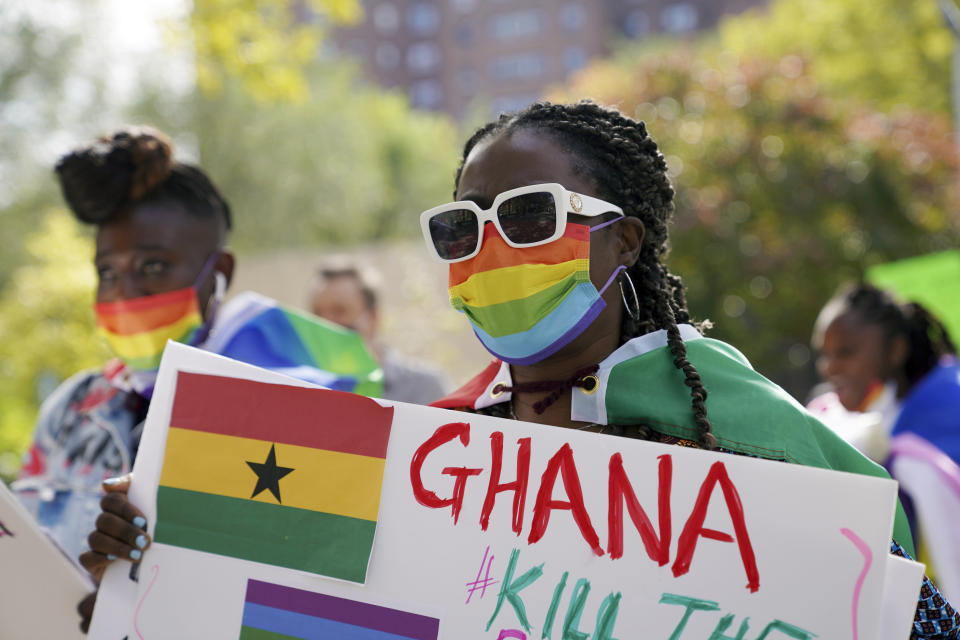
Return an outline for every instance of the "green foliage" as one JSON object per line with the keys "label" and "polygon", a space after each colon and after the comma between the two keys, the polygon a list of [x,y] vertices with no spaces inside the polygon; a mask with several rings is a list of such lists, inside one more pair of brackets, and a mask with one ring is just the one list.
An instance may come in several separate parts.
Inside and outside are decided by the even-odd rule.
{"label": "green foliage", "polygon": [[883,110],[901,104],[924,109],[946,112],[950,107],[950,61],[954,38],[944,23],[937,0],[774,0],[768,8],[726,20],[719,29],[719,39],[722,47],[741,55],[778,58],[790,54],[799,54],[810,60],[812,71],[826,94],[837,97],[853,97],[872,102]]}
{"label": "green foliage", "polygon": [[232,242],[238,250],[303,246],[312,244],[351,243],[417,234],[416,214],[448,197],[456,158],[456,131],[448,118],[411,109],[404,96],[359,84],[352,69],[342,66],[315,68],[310,73],[313,97],[308,103],[264,103],[251,96],[239,82],[229,82],[218,96],[196,95],[176,121],[163,122],[172,111],[162,102],[151,105],[144,115],[180,139],[195,140],[202,167],[211,174],[229,200],[237,218]]}
{"label": "green foliage", "polygon": [[300,0],[294,3],[287,0],[194,0],[190,21],[190,41],[195,52],[196,77],[198,86],[207,92],[218,93],[233,78],[238,78],[247,92],[258,100],[303,102],[309,95],[309,85],[303,73],[304,67],[316,57],[325,26],[329,24],[351,24],[360,19],[362,8],[358,0]]}
{"label": "green foliage", "polygon": [[94,335],[92,306],[95,275],[91,265],[92,247],[89,238],[82,235],[72,216],[62,209],[50,209],[42,218],[42,225],[27,237],[24,247],[29,259],[13,272],[8,284],[0,293],[0,415],[0,453],[22,451],[29,441],[40,401],[53,385],[82,369],[99,365],[107,359],[108,351]]}
{"label": "green foliage", "polygon": [[869,265],[954,246],[960,239],[960,207],[953,187],[957,164],[948,117],[901,108],[887,115],[859,102],[829,98],[801,57],[739,60],[727,52],[696,51],[680,47],[669,53],[594,66],[566,91],[553,98],[570,100],[586,94],[644,120],[666,156],[678,194],[670,267],[684,278],[693,315],[716,322],[715,335],[740,347],[759,369],[801,395],[810,356],[805,347],[815,315],[840,281],[858,277]]}

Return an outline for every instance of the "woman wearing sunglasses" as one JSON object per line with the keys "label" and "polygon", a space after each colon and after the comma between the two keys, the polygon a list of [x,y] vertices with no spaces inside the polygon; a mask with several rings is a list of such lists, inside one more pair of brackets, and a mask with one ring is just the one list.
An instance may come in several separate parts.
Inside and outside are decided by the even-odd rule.
{"label": "woman wearing sunglasses", "polygon": [[[830,432],[776,385],[756,373],[741,353],[722,342],[702,337],[686,306],[681,279],[670,273],[662,261],[667,251],[667,225],[673,212],[673,191],[666,174],[666,163],[643,124],[589,102],[571,105],[535,104],[516,114],[504,116],[478,130],[466,143],[455,183],[455,202],[424,211],[420,221],[430,253],[449,265],[449,291],[453,306],[464,313],[478,338],[496,358],[482,373],[435,406],[521,420],[885,477],[886,473]],[[960,638],[960,617],[928,581],[924,581],[913,638]],[[899,508],[893,537],[907,546],[913,541]],[[892,543],[893,552],[903,554],[900,544]]]}

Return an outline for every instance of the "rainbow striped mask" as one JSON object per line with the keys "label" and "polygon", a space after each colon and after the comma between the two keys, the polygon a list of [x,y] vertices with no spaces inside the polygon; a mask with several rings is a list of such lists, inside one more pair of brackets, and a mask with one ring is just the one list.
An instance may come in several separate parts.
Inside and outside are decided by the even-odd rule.
{"label": "rainbow striped mask", "polygon": [[478,338],[493,355],[511,364],[524,365],[542,361],[574,340],[591,324],[605,307],[602,294],[624,267],[618,267],[599,291],[590,280],[589,267],[590,232],[623,219],[617,219],[592,227],[568,223],[562,237],[546,245],[517,249],[507,245],[491,223],[485,226],[481,251],[471,259],[451,264],[449,272],[449,293],[453,307],[465,314],[471,323]]}
{"label": "rainbow striped mask", "polygon": [[150,372],[158,370],[164,348],[168,340],[190,344],[198,337],[204,324],[198,303],[197,292],[194,287],[116,302],[95,303],[97,330],[106,340],[114,352],[132,371]]}

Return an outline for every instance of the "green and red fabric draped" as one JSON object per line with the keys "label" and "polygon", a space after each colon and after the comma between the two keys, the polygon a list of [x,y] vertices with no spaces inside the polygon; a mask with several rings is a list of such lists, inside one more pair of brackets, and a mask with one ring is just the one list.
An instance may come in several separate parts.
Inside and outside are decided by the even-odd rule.
{"label": "green and red fabric draped", "polygon": [[[755,371],[742,353],[726,343],[703,337],[691,325],[680,325],[681,335],[685,342],[689,361],[697,368],[708,392],[707,411],[719,447],[737,453],[809,466],[887,478],[887,471],[864,456],[811,415],[784,390]],[[666,331],[660,330],[628,341],[599,364],[597,389],[573,388],[571,419],[587,422],[626,425],[644,423],[660,433],[697,441],[698,431],[693,420],[689,392],[667,346]],[[500,393],[497,385],[511,385],[510,367],[501,361],[495,361],[457,391],[431,405],[442,408],[477,410],[510,400],[510,392]],[[898,505],[893,538],[914,555],[912,538],[903,510]]]}

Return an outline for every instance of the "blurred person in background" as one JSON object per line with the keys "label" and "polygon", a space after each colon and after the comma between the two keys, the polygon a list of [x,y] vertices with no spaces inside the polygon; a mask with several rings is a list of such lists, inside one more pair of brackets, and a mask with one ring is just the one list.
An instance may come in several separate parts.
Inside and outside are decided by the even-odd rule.
{"label": "blurred person in background", "polygon": [[399,353],[394,349],[382,343],[377,337],[379,292],[378,277],[371,271],[347,263],[339,264],[332,263],[318,269],[318,279],[311,295],[310,306],[315,315],[355,331],[366,341],[371,351],[377,356],[383,370],[383,399],[424,405],[443,397],[448,390],[442,373],[426,364]]}
{"label": "blurred person in background", "polygon": [[62,157],[54,169],[67,203],[78,220],[96,227],[94,264],[98,278],[94,309],[98,330],[118,357],[99,370],[80,372],[60,385],[42,405],[31,444],[13,488],[37,519],[73,558],[79,555],[99,510],[102,480],[131,471],[166,339],[201,346],[232,277],[235,261],[226,245],[231,223],[230,206],[206,174],[197,167],[174,161],[169,138],[150,128],[128,128],[103,137]]}
{"label": "blurred person in background", "polygon": [[955,347],[943,324],[919,303],[901,303],[889,292],[867,283],[842,287],[821,311],[815,324],[812,345],[819,354],[818,370],[832,390],[811,401],[809,409],[873,459],[882,462],[887,458],[890,437],[908,432],[920,435],[960,464],[960,372]]}
{"label": "blurred person in background", "polygon": [[[143,127],[122,129],[72,151],[60,159],[55,169],[65,200],[78,220],[96,227],[94,264],[98,279],[94,309],[97,327],[117,357],[98,370],[80,372],[60,385],[42,405],[30,447],[17,480],[11,487],[39,522],[68,554],[90,568],[90,552],[84,549],[100,513],[104,490],[128,486],[129,478],[114,478],[129,473],[133,466],[164,347],[169,339],[345,391],[359,390],[360,385],[380,377],[379,366],[357,334],[302,314],[291,323],[290,313],[271,300],[248,291],[220,308],[236,263],[226,244],[233,219],[228,202],[201,168],[175,160],[169,138],[157,130]],[[93,594],[81,604],[82,628],[88,623],[94,599]],[[145,545],[134,541],[125,558],[138,559]],[[371,394],[379,393],[380,383],[374,383]]]}

